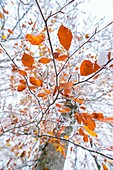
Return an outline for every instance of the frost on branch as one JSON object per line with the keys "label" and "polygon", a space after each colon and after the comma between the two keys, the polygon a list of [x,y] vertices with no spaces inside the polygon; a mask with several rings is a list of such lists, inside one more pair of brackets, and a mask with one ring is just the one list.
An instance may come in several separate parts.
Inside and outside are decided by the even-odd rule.
{"label": "frost on branch", "polygon": [[[113,99],[113,78],[112,74],[113,70],[112,59],[112,22],[102,27],[102,21],[95,23],[93,19],[86,17],[82,18],[79,9],[80,2],[76,1],[51,1],[47,0],[46,5],[43,0],[34,4],[32,1],[6,1],[6,3],[2,2],[0,14],[1,31],[0,36],[1,40],[0,47],[0,86],[0,107],[1,111],[0,116],[0,146],[0,156],[3,160],[0,159],[0,169],[35,169],[39,167],[43,169],[63,169],[64,162],[68,156],[74,155],[70,162],[70,166],[68,164],[68,170],[70,167],[80,169],[91,169],[93,164],[93,169],[97,169],[97,167],[106,168],[112,163],[112,153],[113,147],[111,143],[113,129],[112,131],[113,116],[112,112],[113,108],[112,97]],[[67,154],[67,147],[71,143],[72,146]],[[108,53],[100,52],[104,50]]]}

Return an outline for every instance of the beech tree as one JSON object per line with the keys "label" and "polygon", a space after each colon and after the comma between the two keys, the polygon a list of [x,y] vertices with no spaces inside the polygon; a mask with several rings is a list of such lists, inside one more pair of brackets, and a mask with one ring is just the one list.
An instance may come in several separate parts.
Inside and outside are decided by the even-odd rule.
{"label": "beech tree", "polygon": [[113,34],[113,21],[105,24],[104,19],[98,21],[89,16],[85,15],[84,11],[80,10],[81,5],[87,1],[63,0],[65,1],[55,0],[36,0],[32,1],[28,0],[0,0],[0,25],[1,23],[0,42],[0,106],[0,169],[9,169],[51,170],[74,169],[78,170],[83,169],[105,170],[112,169],[113,161],[113,146],[112,142],[113,124],[113,116],[112,112],[113,108],[113,59],[112,54],[113,44],[112,40]]}

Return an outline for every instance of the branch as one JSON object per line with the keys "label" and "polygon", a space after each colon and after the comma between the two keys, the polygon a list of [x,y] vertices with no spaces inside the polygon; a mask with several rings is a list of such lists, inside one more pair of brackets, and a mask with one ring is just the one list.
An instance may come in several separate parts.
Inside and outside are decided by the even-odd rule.
{"label": "branch", "polygon": [[91,39],[97,34],[112,24],[113,24],[113,21],[111,22],[99,30],[98,29],[98,32],[96,28],[95,31],[91,36],[92,37],[88,37],[90,38],[81,45],[70,55],[61,69],[58,74],[59,75],[65,67],[70,58],[76,53],[86,44],[89,42],[90,42]]}
{"label": "branch", "polygon": [[88,81],[89,80],[95,76],[100,72],[112,61],[113,61],[113,58],[111,59],[102,67],[96,72],[92,75],[86,79],[82,81],[75,83],[74,86],[80,84],[81,84]]}
{"label": "branch", "polygon": [[89,151],[89,152],[97,154],[102,156],[111,160],[113,160],[113,157],[106,155],[98,151],[94,150],[91,149],[86,147],[73,142],[67,139],[62,138],[48,135],[39,135],[37,136],[41,138],[42,137],[47,137],[61,140],[72,144],[85,150]]}

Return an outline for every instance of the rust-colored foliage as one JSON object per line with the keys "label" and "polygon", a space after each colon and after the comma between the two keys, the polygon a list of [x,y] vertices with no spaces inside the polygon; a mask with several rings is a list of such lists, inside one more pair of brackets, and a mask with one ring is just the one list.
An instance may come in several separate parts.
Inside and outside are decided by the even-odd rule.
{"label": "rust-colored foliage", "polygon": [[39,45],[45,40],[45,36],[43,34],[39,35],[36,36],[31,34],[27,34],[25,38],[26,38],[27,42],[28,41],[33,45]]}
{"label": "rust-colored foliage", "polygon": [[63,108],[59,110],[58,111],[62,113],[65,113],[70,112],[70,108],[66,107],[64,108]]}
{"label": "rust-colored foliage", "polygon": [[84,125],[88,126],[89,129],[93,131],[94,131],[94,130],[96,126],[95,122],[92,118],[91,115],[90,115],[87,113],[82,113],[82,120]]}
{"label": "rust-colored foliage", "polygon": [[88,39],[89,38],[89,34],[85,34],[85,38]]}
{"label": "rust-colored foliage", "polygon": [[83,113],[81,114],[77,113],[76,112],[75,117],[79,124],[83,124],[82,123],[86,126],[92,131],[94,131],[94,130],[96,126],[95,121],[93,120],[91,115],[87,113]]}
{"label": "rust-colored foliage", "polygon": [[111,52],[108,52],[108,56],[107,54],[108,58],[108,62],[111,58]]}
{"label": "rust-colored foliage", "polygon": [[9,14],[9,12],[5,9],[3,7],[3,11],[5,14]]}
{"label": "rust-colored foliage", "polygon": [[26,85],[26,82],[23,78],[22,80],[21,78],[20,83]]}
{"label": "rust-colored foliage", "polygon": [[51,60],[51,59],[44,57],[38,60],[40,61],[37,61],[43,64],[46,64],[50,62]]}
{"label": "rust-colored foliage", "polygon": [[93,63],[89,60],[84,60],[81,65],[80,68],[80,74],[83,76],[87,76],[93,73]]}
{"label": "rust-colored foliage", "polygon": [[40,93],[39,92],[38,97],[44,97],[48,94],[44,93]]}
{"label": "rust-colored foliage", "polygon": [[14,32],[14,31],[10,29],[6,30],[11,34],[15,33]]}
{"label": "rust-colored foliage", "polygon": [[32,67],[34,63],[34,58],[32,56],[25,53],[24,53],[22,57],[22,63],[25,65],[23,66]]}
{"label": "rust-colored foliage", "polygon": [[18,84],[17,91],[20,92],[26,89],[26,85],[22,84],[20,84],[19,86]]}
{"label": "rust-colored foliage", "polygon": [[14,72],[18,72],[18,68],[13,64],[12,65],[12,70],[10,71]]}
{"label": "rust-colored foliage", "polygon": [[86,134],[84,134],[83,138],[84,142],[88,142],[88,135]]}
{"label": "rust-colored foliage", "polygon": [[56,60],[60,61],[64,61],[69,57],[67,55],[61,55],[57,57]]}
{"label": "rust-colored foliage", "polygon": [[25,156],[26,155],[26,151],[23,151],[20,156],[21,158]]}
{"label": "rust-colored foliage", "polygon": [[61,45],[67,50],[69,50],[69,49],[71,45],[72,38],[72,34],[70,30],[64,26],[62,25],[61,25],[58,31],[58,37]]}
{"label": "rust-colored foliage", "polygon": [[82,115],[77,112],[75,115],[75,117],[78,123],[81,124],[82,122]]}
{"label": "rust-colored foliage", "polygon": [[80,72],[81,76],[87,76],[95,72],[100,68],[98,64],[96,63],[97,62],[93,63],[89,60],[84,60],[81,64],[80,68]]}
{"label": "rust-colored foliage", "polygon": [[100,66],[96,63],[98,62],[96,60],[93,66],[93,72],[97,72],[95,71],[99,70]]}
{"label": "rust-colored foliage", "polygon": [[21,74],[23,76],[27,76],[27,73],[23,70],[19,70],[19,74]]}
{"label": "rust-colored foliage", "polygon": [[94,112],[91,114],[92,118],[99,120],[99,119],[103,119],[104,118],[103,113],[96,113]]}
{"label": "rust-colored foliage", "polygon": [[80,129],[78,131],[81,136],[84,136],[84,132],[82,128],[78,128]]}
{"label": "rust-colored foliage", "polygon": [[102,122],[113,123],[113,117],[108,117],[106,118],[101,118],[98,120]]}
{"label": "rust-colored foliage", "polygon": [[60,83],[59,88],[60,89],[70,89],[68,90],[72,89],[73,85],[73,82],[67,82],[65,83]]}
{"label": "rust-colored foliage", "polygon": [[34,77],[30,77],[29,79],[31,84],[39,87],[42,86],[42,80],[38,79],[37,79]]}
{"label": "rust-colored foliage", "polygon": [[4,18],[4,16],[0,11],[0,18]]}

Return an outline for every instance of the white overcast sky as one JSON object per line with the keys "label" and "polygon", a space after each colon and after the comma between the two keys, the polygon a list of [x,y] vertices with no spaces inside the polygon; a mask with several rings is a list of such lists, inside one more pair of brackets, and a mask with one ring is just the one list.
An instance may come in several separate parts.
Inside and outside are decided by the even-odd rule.
{"label": "white overcast sky", "polygon": [[97,18],[101,18],[105,16],[106,20],[108,21],[112,21],[113,19],[113,0],[90,0],[90,3],[87,4],[87,7],[85,4],[84,9],[87,13],[94,15],[92,16],[97,16]]}

